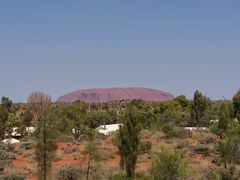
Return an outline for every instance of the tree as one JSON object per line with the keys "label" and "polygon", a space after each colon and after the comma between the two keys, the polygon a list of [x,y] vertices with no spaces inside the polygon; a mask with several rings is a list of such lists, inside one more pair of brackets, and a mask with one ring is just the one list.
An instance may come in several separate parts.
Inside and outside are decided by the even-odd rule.
{"label": "tree", "polygon": [[9,137],[10,136],[11,136],[14,127],[18,127],[17,132],[20,133],[21,133],[22,128],[22,124],[19,118],[13,113],[9,113],[8,119],[6,123],[5,124],[5,131]]}
{"label": "tree", "polygon": [[106,112],[96,111],[92,111],[87,113],[86,114],[84,118],[84,124],[86,125],[90,128],[96,128],[101,125],[105,124],[109,124],[113,123],[111,118],[109,114]]}
{"label": "tree", "polygon": [[230,138],[232,137],[225,137],[224,139],[220,140],[219,144],[219,148],[221,160],[224,165],[224,166],[227,170],[227,164],[231,164],[234,163],[234,156],[235,152],[234,149],[235,151],[234,145],[235,147],[234,141]]}
{"label": "tree", "polygon": [[140,142],[139,137],[140,127],[138,121],[139,117],[135,108],[136,107],[130,107],[125,116],[125,122],[123,127],[120,127],[120,131],[119,136],[120,142],[118,146],[121,158],[120,164],[122,168],[122,170],[125,166],[127,180],[128,179],[134,179],[135,175],[134,170],[135,172],[135,166],[137,161],[138,151],[138,146]]}
{"label": "tree", "polygon": [[206,97],[202,95],[202,93],[197,90],[196,90],[194,94],[194,97],[191,108],[191,116],[193,121],[191,125],[194,126],[201,126],[204,124],[201,121],[205,114],[205,112],[207,109],[207,99]]}
{"label": "tree", "polygon": [[33,118],[33,117],[30,111],[27,111],[23,112],[20,116],[21,121],[23,124],[24,125],[27,127],[31,126],[31,122]]}
{"label": "tree", "polygon": [[179,96],[174,99],[170,101],[165,102],[161,102],[160,104],[155,106],[154,114],[156,115],[156,120],[158,120],[156,125],[160,125],[161,126],[165,123],[172,123],[178,126],[186,126],[189,121],[188,119],[190,119],[189,104],[188,100],[184,97],[186,96]]}
{"label": "tree", "polygon": [[183,109],[186,109],[189,105],[189,100],[183,95],[179,95],[181,96],[178,96],[173,100],[179,103]]}
{"label": "tree", "polygon": [[[225,138],[220,140],[219,144],[219,148],[221,161],[223,164],[225,169],[222,172],[222,176],[226,177],[233,177],[229,179],[232,179],[233,179],[235,171],[235,167],[236,159],[238,155],[239,151],[239,142],[236,141],[236,139],[232,139],[231,137],[225,137]],[[224,178],[222,179],[226,179],[226,178]],[[227,178],[228,179],[230,178]]]}
{"label": "tree", "polygon": [[51,163],[53,159],[54,155],[54,152],[56,148],[56,144],[54,136],[54,128],[52,128],[51,106],[51,100],[50,96],[44,94],[44,93],[39,92],[35,92],[30,94],[28,99],[29,107],[30,110],[36,122],[36,142],[37,140],[36,147],[36,158],[38,165],[38,171],[39,179],[42,180],[46,180],[48,176],[49,178],[49,174],[51,167]]}
{"label": "tree", "polygon": [[239,121],[240,119],[240,89],[233,97],[233,101],[232,99],[233,103],[233,107],[234,117],[238,119]]}
{"label": "tree", "polygon": [[9,113],[6,108],[2,107],[0,107],[0,139],[1,139],[3,138],[5,134],[5,130],[9,115]]}
{"label": "tree", "polygon": [[138,114],[138,121],[144,129],[150,128],[152,124],[153,125],[156,122],[157,118],[156,113],[155,115],[155,110],[154,106],[150,103],[142,100],[133,100],[129,102],[128,106],[134,106]]}
{"label": "tree", "polygon": [[85,150],[81,153],[88,156],[88,161],[87,165],[86,180],[90,179],[89,178],[90,170],[92,160],[99,161],[101,158],[100,154],[98,152],[98,148],[97,143],[95,139],[95,130],[93,129],[89,129],[84,133],[86,134],[87,144],[86,143]]}
{"label": "tree", "polygon": [[3,96],[1,99],[1,105],[9,111],[7,112],[11,112],[12,104],[13,104],[11,100],[7,97]]}
{"label": "tree", "polygon": [[219,116],[218,129],[220,134],[223,134],[228,128],[228,127],[230,120],[230,114],[228,105],[224,102],[222,102],[219,109],[219,113],[218,118]]}
{"label": "tree", "polygon": [[3,96],[1,99],[0,114],[0,139],[2,139],[5,135],[5,133],[8,122],[9,115],[11,111],[12,105],[12,101],[8,98]]}
{"label": "tree", "polygon": [[14,158],[14,154],[11,152],[9,150],[4,144],[0,144],[0,174],[4,171],[5,167],[11,163],[13,158]]}
{"label": "tree", "polygon": [[6,134],[10,136],[13,131],[13,127],[17,127],[22,124],[21,123],[16,115],[13,110],[13,103],[8,97],[4,97],[4,95],[1,99],[0,114],[0,126],[1,124],[0,131],[0,138],[4,137],[5,135]]}
{"label": "tree", "polygon": [[166,149],[163,148],[160,152],[156,154],[152,164],[151,171],[154,180],[182,180],[187,179],[188,176],[189,178],[189,170],[187,162],[184,160],[183,159],[183,154],[176,151],[172,152],[170,152]]}
{"label": "tree", "polygon": [[226,171],[222,174],[225,176],[232,177],[234,177],[235,164],[240,162],[240,125],[236,122],[233,121],[229,126],[226,132],[226,136],[222,139],[219,142],[219,149],[221,161],[223,163],[225,170]]}
{"label": "tree", "polygon": [[77,101],[72,104],[65,104],[59,107],[54,109],[54,112],[56,116],[56,119],[55,124],[57,129],[61,134],[64,133],[68,134],[72,132],[73,136],[77,139],[80,137],[83,123],[86,111],[86,104],[83,102]]}

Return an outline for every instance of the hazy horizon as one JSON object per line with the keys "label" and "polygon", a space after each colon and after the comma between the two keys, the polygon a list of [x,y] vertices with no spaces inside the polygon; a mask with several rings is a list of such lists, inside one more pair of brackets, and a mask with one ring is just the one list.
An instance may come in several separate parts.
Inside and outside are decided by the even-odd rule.
{"label": "hazy horizon", "polygon": [[171,93],[175,96],[182,95],[192,98],[194,92],[197,88],[205,95],[213,99],[231,98],[240,87],[240,21],[240,0],[221,1],[217,0],[209,1],[205,0],[201,1],[188,0],[180,2],[176,0],[168,1],[123,1],[116,0],[108,1],[40,1],[14,1],[0,1],[0,61],[1,65],[0,78],[0,96],[7,96],[15,102],[26,102],[28,95],[34,91],[41,91],[52,96],[53,101],[64,94],[81,89],[96,88],[125,87],[141,87],[157,89]]}

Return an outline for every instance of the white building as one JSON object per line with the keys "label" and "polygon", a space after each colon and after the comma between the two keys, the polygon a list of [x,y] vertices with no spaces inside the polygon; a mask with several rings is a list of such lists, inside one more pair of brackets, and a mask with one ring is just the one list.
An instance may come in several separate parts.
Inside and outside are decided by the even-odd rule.
{"label": "white building", "polygon": [[96,131],[97,131],[102,134],[106,135],[110,135],[118,130],[119,130],[120,126],[123,126],[123,124],[111,124],[107,125],[102,125],[97,128],[96,127]]}
{"label": "white building", "polygon": [[184,127],[185,130],[192,131],[208,131],[208,128],[204,127]]}
{"label": "white building", "polygon": [[26,132],[30,135],[32,135],[36,130],[36,128],[34,127],[26,127]]}
{"label": "white building", "polygon": [[[22,136],[21,132],[20,134],[18,130],[20,129],[17,127],[13,127],[11,131],[11,137],[14,137],[19,138]],[[35,127],[26,127],[25,130],[28,135],[32,135],[35,131],[36,130]],[[5,136],[9,136],[8,132],[7,134],[6,132]]]}
{"label": "white building", "polygon": [[10,139],[5,139],[1,141],[2,143],[7,144],[16,144],[20,143],[20,141],[16,139],[12,138],[8,138]]}

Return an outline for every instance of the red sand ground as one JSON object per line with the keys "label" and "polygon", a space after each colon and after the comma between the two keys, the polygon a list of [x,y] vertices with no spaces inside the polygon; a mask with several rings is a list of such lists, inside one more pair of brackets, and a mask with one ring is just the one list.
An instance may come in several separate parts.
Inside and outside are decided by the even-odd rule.
{"label": "red sand ground", "polygon": [[13,164],[16,168],[20,168],[25,170],[30,173],[29,177],[27,178],[30,180],[37,180],[37,177],[32,174],[33,171],[34,173],[34,166],[33,162],[32,162],[28,159],[23,156],[24,155],[19,155],[19,157],[18,155],[14,161],[13,160]]}
{"label": "red sand ground", "polygon": [[112,144],[112,137],[108,137],[104,142],[103,141],[104,147],[108,147],[110,150],[104,152],[107,153],[113,153],[114,155],[114,159],[109,159],[109,160],[105,162],[108,166],[118,166],[120,163],[120,157],[118,153],[118,148]]}
{"label": "red sand ground", "polygon": [[[87,158],[83,158],[83,156],[80,152],[84,149],[85,145],[85,143],[83,142],[79,144],[74,143],[69,143],[61,142],[57,143],[58,147],[57,146],[56,154],[58,155],[62,155],[62,157],[60,156],[59,159],[52,163],[54,168],[59,168],[65,165],[72,165],[77,166],[82,168],[86,168],[86,162]],[[101,163],[105,165],[103,166],[114,167],[119,167],[120,161],[120,156],[119,156],[117,147],[112,144],[112,137],[109,137],[102,141],[102,146],[105,147],[101,152],[103,154],[112,154],[113,158],[112,159],[108,159]],[[32,172],[36,172],[36,168],[33,160],[27,158],[22,155],[18,155],[14,161],[13,162],[14,167],[23,169],[28,172]],[[186,159],[191,163],[193,163],[193,168],[194,167],[198,168],[198,164],[196,164],[193,162],[203,162],[212,167],[214,168],[218,167],[215,164],[211,163],[211,160],[209,156],[207,160],[204,156],[196,154],[197,155],[186,157]],[[137,170],[146,170],[150,168],[151,166],[151,161],[150,159],[146,159],[146,161],[138,163],[137,164]],[[160,145],[165,141],[153,138],[148,138],[143,140],[146,141],[152,142],[153,145],[157,144]],[[195,146],[199,144],[197,141],[190,138],[185,139],[188,141],[190,146]],[[74,153],[66,153],[66,150],[70,150],[74,148],[78,150],[75,152],[75,156],[74,158]],[[36,180],[37,178],[35,177],[33,173],[30,173],[28,179],[32,180]],[[32,150],[27,150],[29,154],[35,152]],[[79,155],[79,157],[76,157],[77,152]]]}
{"label": "red sand ground", "polygon": [[[53,164],[53,166],[58,168],[63,166],[66,165],[70,165],[82,167],[82,163],[78,159],[74,158],[73,154],[72,153],[68,153],[70,154],[67,154],[59,160],[55,161]],[[77,147],[79,150],[80,148],[80,146],[78,145],[73,145],[70,143],[64,143],[60,142],[62,143],[57,143],[57,148],[56,153],[63,153],[64,150],[68,148]]]}

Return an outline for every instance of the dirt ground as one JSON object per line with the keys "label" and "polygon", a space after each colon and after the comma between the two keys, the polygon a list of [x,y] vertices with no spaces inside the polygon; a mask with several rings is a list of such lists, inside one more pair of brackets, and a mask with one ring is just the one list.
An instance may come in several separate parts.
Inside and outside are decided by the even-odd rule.
{"label": "dirt ground", "polygon": [[[192,137],[168,139],[162,138],[154,138],[150,137],[156,132],[151,132],[149,137],[141,137],[141,141],[148,141],[152,143],[152,149],[146,153],[138,155],[138,162],[136,166],[136,171],[146,171],[151,168],[152,158],[155,152],[160,150],[162,146],[163,147],[167,147],[171,150],[178,149],[177,146],[180,141],[185,141],[187,145],[179,150],[184,152],[185,158],[189,163],[192,169],[197,172],[203,172],[207,167],[217,168],[218,166],[212,162],[214,156],[211,152],[214,146],[218,142],[214,142],[206,144],[205,145],[209,147],[211,153],[207,156],[200,154],[193,153],[193,149],[197,146],[203,144],[204,137],[212,136],[212,135],[204,133],[203,134],[195,133]],[[87,158],[81,153],[84,149],[86,142],[82,141],[83,142],[58,142],[57,144],[56,157],[53,163],[53,169],[57,169],[62,167],[66,165],[71,165],[79,167],[85,170],[87,162]],[[22,152],[18,154],[15,160],[13,160],[12,169],[20,169],[24,171],[28,175],[28,179],[32,180],[36,180],[36,164],[34,160],[34,152],[33,148],[28,150],[22,150]],[[101,140],[100,144],[101,148],[100,152],[107,157],[99,163],[106,168],[114,168],[118,170],[120,169],[120,158],[117,147],[113,145],[112,140],[112,136],[110,136],[105,139]]]}

